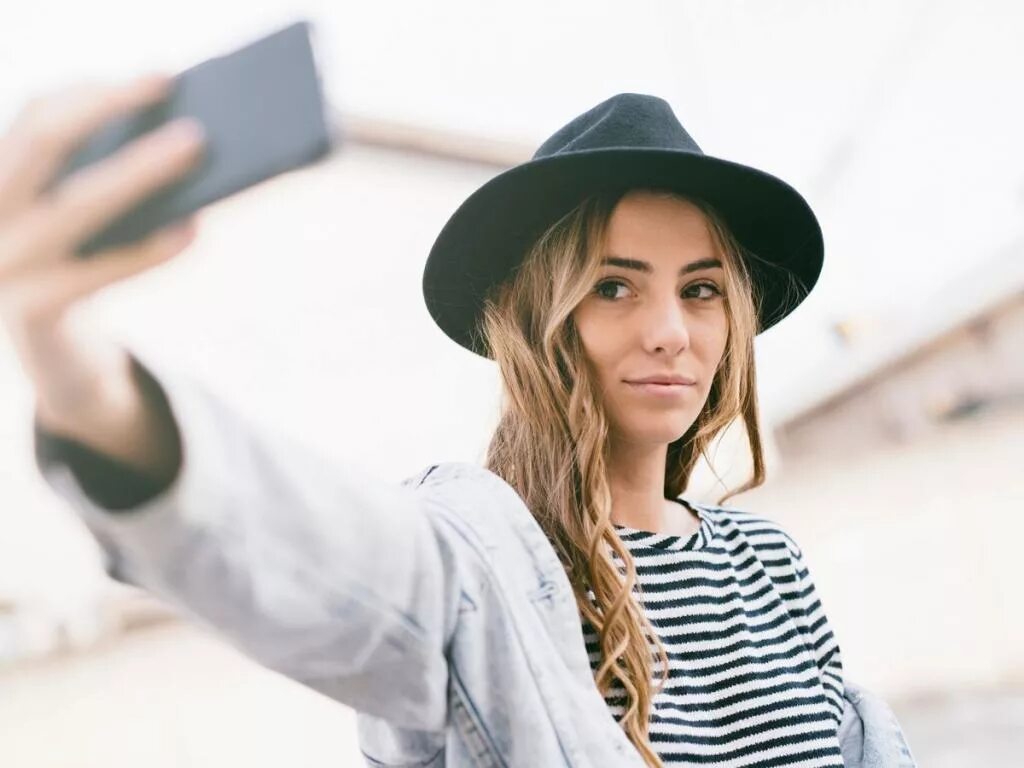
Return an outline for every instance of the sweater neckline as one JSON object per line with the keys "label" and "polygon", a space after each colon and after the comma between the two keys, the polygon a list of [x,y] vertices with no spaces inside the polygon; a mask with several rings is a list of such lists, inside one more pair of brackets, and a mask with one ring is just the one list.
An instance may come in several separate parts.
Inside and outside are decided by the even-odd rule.
{"label": "sweater neckline", "polygon": [[698,528],[689,537],[659,533],[617,524],[613,524],[622,542],[631,550],[642,548],[651,548],[667,550],[698,550],[706,546],[713,539],[714,526],[707,511],[700,506],[681,498],[672,499],[697,515],[700,520]]}

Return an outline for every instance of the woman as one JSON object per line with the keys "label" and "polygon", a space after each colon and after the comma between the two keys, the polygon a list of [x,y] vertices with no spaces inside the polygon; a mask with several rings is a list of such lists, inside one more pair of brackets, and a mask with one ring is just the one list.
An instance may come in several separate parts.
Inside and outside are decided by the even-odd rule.
{"label": "woman", "polygon": [[37,458],[46,480],[72,504],[108,554],[111,575],[149,589],[220,632],[261,663],[357,709],[366,760],[373,765],[625,766],[700,765],[741,766],[914,765],[889,709],[843,679],[840,652],[796,543],[778,525],[734,509],[690,502],[680,497],[698,457],[724,426],[742,417],[754,459],[754,477],[736,493],[764,481],[753,368],[753,336],[788,314],[812,287],[821,267],[821,232],[807,204],[788,185],[760,171],[704,156],[660,98],[621,93],[577,117],[543,144],[532,160],[492,179],[460,206],[437,239],[424,271],[424,296],[434,319],[459,344],[496,360],[504,380],[505,407],[484,466],[435,464],[397,487],[370,483],[248,423],[216,396],[162,364],[73,333],[69,308],[96,289],[173,257],[192,235],[161,237],[82,263],[67,259],[74,244],[143,194],[187,170],[202,144],[194,138],[147,148],[146,142],[68,180],[53,196],[39,190],[73,141],[112,115],[158,96],[164,84],[147,79],[124,89],[38,101],[16,121],[0,156],[2,314],[36,391]]}

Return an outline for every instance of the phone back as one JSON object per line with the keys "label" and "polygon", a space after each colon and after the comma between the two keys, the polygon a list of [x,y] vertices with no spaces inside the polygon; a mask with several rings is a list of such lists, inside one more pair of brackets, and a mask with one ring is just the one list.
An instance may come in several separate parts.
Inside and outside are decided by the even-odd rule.
{"label": "phone back", "polygon": [[316,161],[330,151],[333,143],[311,41],[311,24],[301,20],[227,55],[214,57],[178,74],[167,97],[159,103],[108,123],[77,150],[53,180],[54,185],[76,170],[110,155],[129,141],[171,119],[187,116],[199,120],[207,136],[202,160],[183,178],[148,197],[80,245],[76,254],[86,256],[106,248],[132,242],[204,206],[281,173]]}

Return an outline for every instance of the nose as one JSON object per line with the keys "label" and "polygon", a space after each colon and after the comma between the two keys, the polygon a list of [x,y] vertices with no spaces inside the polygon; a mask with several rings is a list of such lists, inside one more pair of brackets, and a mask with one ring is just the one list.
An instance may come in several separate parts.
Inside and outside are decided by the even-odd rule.
{"label": "nose", "polygon": [[674,295],[665,298],[651,299],[645,311],[641,313],[642,333],[644,348],[653,354],[677,355],[688,347],[690,343],[688,326],[685,312],[678,297]]}

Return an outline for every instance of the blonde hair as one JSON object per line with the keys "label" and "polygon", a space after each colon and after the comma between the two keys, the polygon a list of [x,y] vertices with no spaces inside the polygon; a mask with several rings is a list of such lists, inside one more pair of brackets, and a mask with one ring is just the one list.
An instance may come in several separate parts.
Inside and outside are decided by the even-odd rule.
{"label": "blonde hair", "polygon": [[[625,711],[618,722],[649,766],[663,766],[649,741],[648,728],[653,696],[665,686],[669,663],[663,646],[633,594],[638,587],[633,559],[617,535],[611,520],[611,498],[606,476],[609,424],[601,405],[597,383],[590,369],[571,318],[572,309],[592,290],[598,274],[608,222],[615,206],[628,189],[594,194],[551,226],[537,239],[514,274],[487,298],[480,329],[503,379],[502,415],[487,449],[486,465],[517,491],[551,541],[569,577],[581,616],[591,624],[600,639],[600,664],[594,674],[598,690],[605,696],[617,680],[626,693]],[[757,304],[743,250],[713,209],[701,201],[670,192],[658,192],[682,198],[702,209],[723,266],[729,331],[727,343],[706,402],[690,429],[668,447],[664,490],[666,499],[682,495],[694,466],[716,436],[738,416],[744,420],[753,461],[751,480],[721,497],[718,502],[763,483],[765,472],[756,398],[753,341],[758,329]],[[656,691],[652,691],[653,643],[663,671]]]}

